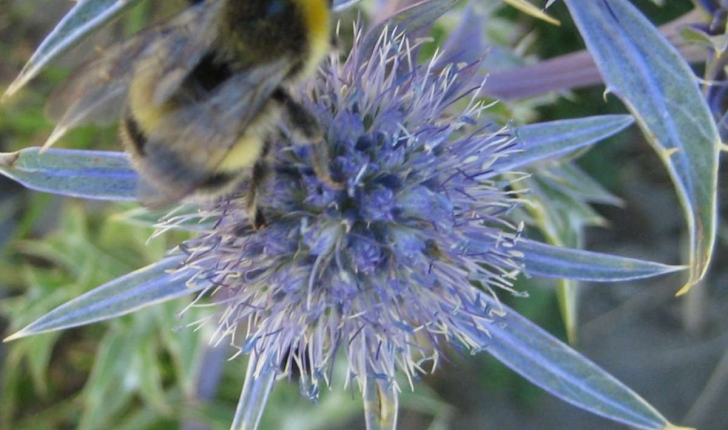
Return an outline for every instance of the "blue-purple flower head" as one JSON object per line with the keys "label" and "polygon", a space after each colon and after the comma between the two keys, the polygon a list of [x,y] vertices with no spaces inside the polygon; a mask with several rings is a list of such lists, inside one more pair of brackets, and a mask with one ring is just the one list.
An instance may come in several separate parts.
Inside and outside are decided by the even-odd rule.
{"label": "blue-purple flower head", "polygon": [[303,101],[322,123],[331,156],[332,177],[346,184],[343,190],[332,190],[319,180],[311,167],[311,147],[278,144],[276,171],[259,203],[269,225],[258,231],[251,228],[242,198],[224,201],[204,214],[218,220],[206,233],[181,247],[188,255],[186,265],[199,269],[197,278],[212,281],[219,302],[224,309],[219,317],[219,336],[231,336],[245,353],[255,353],[261,366],[273,365],[285,372],[298,372],[313,396],[321,382],[328,383],[334,359],[342,352],[347,361],[350,378],[362,385],[368,376],[392,383],[398,370],[409,377],[434,369],[445,342],[470,350],[480,349],[494,316],[479,296],[479,289],[510,288],[512,279],[520,270],[519,255],[512,247],[518,231],[503,219],[516,202],[502,185],[492,182],[492,162],[514,150],[514,140],[505,129],[494,133],[477,119],[484,108],[471,96],[478,91],[460,73],[466,66],[439,66],[437,61],[418,67],[408,38],[399,32],[386,32],[368,49],[358,34],[349,58],[341,64],[335,56],[323,66],[321,75],[304,90]]}

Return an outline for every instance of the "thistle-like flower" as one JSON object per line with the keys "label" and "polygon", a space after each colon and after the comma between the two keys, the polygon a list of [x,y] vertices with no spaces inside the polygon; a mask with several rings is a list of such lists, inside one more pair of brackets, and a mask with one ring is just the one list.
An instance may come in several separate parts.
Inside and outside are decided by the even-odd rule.
{"label": "thistle-like flower", "polygon": [[[332,175],[347,185],[340,191],[327,188],[312,171],[309,148],[278,145],[276,172],[259,203],[269,224],[259,232],[250,227],[243,200],[234,197],[204,210],[203,217],[218,219],[210,230],[182,246],[186,266],[198,269],[196,278],[211,282],[224,298],[218,301],[223,308],[218,330],[220,336],[236,336],[243,331],[242,352],[256,355],[254,376],[270,368],[299,373],[309,395],[314,398],[322,381],[328,382],[333,361],[341,351],[348,363],[349,376],[367,395],[373,379],[394,397],[398,390],[395,375],[399,370],[409,377],[436,367],[442,342],[455,342],[469,350],[480,349],[493,317],[478,288],[508,288],[520,270],[519,253],[512,248],[519,231],[503,217],[517,203],[501,183],[494,182],[493,162],[515,150],[515,138],[505,129],[495,132],[477,122],[484,106],[474,100],[478,87],[468,87],[455,64],[435,70],[436,59],[424,67],[416,66],[408,37],[396,31],[385,31],[370,52],[365,51],[360,33],[347,60],[341,64],[335,55],[305,93],[305,104],[321,121],[332,158]],[[184,225],[188,220],[182,216],[172,221]]]}

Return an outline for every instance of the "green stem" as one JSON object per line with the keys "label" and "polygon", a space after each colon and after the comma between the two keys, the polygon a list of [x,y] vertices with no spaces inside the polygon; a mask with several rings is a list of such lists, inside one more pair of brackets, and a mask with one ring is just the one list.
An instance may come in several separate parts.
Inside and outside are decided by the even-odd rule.
{"label": "green stem", "polygon": [[251,353],[246,373],[244,385],[230,430],[256,430],[259,424],[267,403],[269,395],[273,388],[276,377],[276,369],[268,364],[260,369],[258,369],[258,359],[257,354]]}
{"label": "green stem", "polygon": [[398,395],[396,387],[391,381],[384,380],[369,376],[366,381],[366,385],[364,391],[364,402],[366,426],[366,430],[396,430],[398,411]]}
{"label": "green stem", "polygon": [[[584,50],[543,61],[534,65],[511,69],[492,72],[487,78],[484,89],[485,95],[502,100],[512,100],[533,97],[555,91],[564,91],[597,85],[603,82],[598,70],[588,51]],[[684,43],[679,33],[680,29],[687,24],[706,21],[702,15],[695,10],[671,22],[660,27],[661,32],[678,50],[689,63],[705,62],[706,58],[705,49],[696,45]]]}

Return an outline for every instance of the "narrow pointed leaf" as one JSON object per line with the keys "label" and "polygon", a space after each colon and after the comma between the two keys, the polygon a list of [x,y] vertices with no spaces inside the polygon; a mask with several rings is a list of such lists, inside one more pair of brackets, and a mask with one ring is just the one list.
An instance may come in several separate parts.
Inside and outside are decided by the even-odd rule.
{"label": "narrow pointed leaf", "polygon": [[540,19],[551,24],[560,25],[560,21],[548,15],[542,10],[538,8],[534,5],[525,0],[504,0],[504,2],[521,11],[536,18]]}
{"label": "narrow pointed leaf", "polygon": [[172,256],[103,285],[53,310],[5,340],[7,341],[41,333],[69,328],[115,318],[151,305],[194,293],[208,287],[202,282],[188,287],[187,282],[193,274],[189,270],[172,271],[180,266],[183,256]]}
{"label": "narrow pointed leaf", "polygon": [[550,245],[526,239],[519,239],[516,243],[515,248],[523,253],[526,275],[572,279],[597,282],[611,282],[624,281],[652,277],[682,270],[686,267],[668,265],[636,259]]}
{"label": "narrow pointed leaf", "polygon": [[546,332],[538,326],[507,307],[496,303],[492,298],[483,293],[483,300],[487,302],[495,309],[503,308],[505,315],[488,328],[490,339],[484,340],[487,345],[485,350],[501,362],[531,382],[563,400],[587,411],[624,424],[634,428],[645,429],[674,429],[681,428],[672,425],[653,407],[629,388],[589,360]]}
{"label": "narrow pointed leaf", "polygon": [[372,430],[396,430],[397,426],[399,394],[395,385],[390,381],[374,376],[367,376],[366,383],[363,391],[364,403],[364,411],[366,428]]}
{"label": "narrow pointed leaf", "polygon": [[565,0],[568,7],[607,85],[607,90],[616,94],[628,107],[670,172],[684,210],[689,231],[690,279],[681,294],[703,277],[711,258],[716,234],[716,200],[718,157],[721,143],[717,129],[691,69],[676,50],[628,0],[593,1]]}
{"label": "narrow pointed leaf", "polygon": [[159,220],[166,215],[169,211],[159,210],[154,210],[141,206],[127,211],[118,213],[111,215],[110,219],[116,221],[135,226],[149,228],[153,228],[159,224]]}
{"label": "narrow pointed leaf", "polygon": [[156,229],[150,239],[162,235],[166,232],[172,230],[178,230],[192,232],[203,232],[208,231],[213,228],[216,220],[212,218],[205,217],[199,213],[199,209],[193,205],[183,205],[177,207],[172,211],[168,210],[153,210],[143,207],[137,207],[128,211],[116,214],[111,216],[111,220],[136,226]]}
{"label": "narrow pointed leaf", "polygon": [[79,0],[44,40],[24,67],[17,78],[8,88],[3,98],[11,96],[36,76],[55,58],[77,44],[97,28],[109,22],[127,9],[136,4],[141,0]]}
{"label": "narrow pointed leaf", "polygon": [[334,0],[332,5],[332,9],[335,13],[342,12],[355,5],[362,1],[363,0]]}
{"label": "narrow pointed leaf", "polygon": [[[583,248],[583,230],[586,225],[601,224],[601,219],[590,206],[577,199],[569,190],[565,192],[558,188],[554,188],[544,176],[557,166],[535,172],[526,182],[525,187],[532,192],[529,198],[532,204],[526,205],[534,218],[535,224],[539,229],[548,243],[552,245],[577,249]],[[559,306],[569,342],[572,345],[576,343],[579,305],[578,297],[581,290],[578,280],[561,278],[556,280],[556,289]],[[557,174],[553,181],[560,179]],[[573,163],[563,163],[568,166]]]}
{"label": "narrow pointed leaf", "polygon": [[516,170],[523,167],[530,166],[539,161],[551,159],[566,155],[576,150],[596,143],[621,131],[633,123],[634,119],[629,115],[604,115],[577,119],[555,121],[522,126],[515,129],[516,136],[523,145],[523,151],[513,154],[498,161],[494,170],[499,172]]}
{"label": "narrow pointed leaf", "polygon": [[612,194],[593,178],[583,171],[573,162],[566,162],[540,171],[542,174],[542,179],[548,181],[551,185],[565,193],[569,194],[584,202],[598,203],[618,206],[622,206],[624,203],[621,199]]}
{"label": "narrow pointed leaf", "polygon": [[434,67],[435,70],[445,67],[448,63],[455,64],[461,63],[468,64],[479,62],[487,52],[488,46],[484,38],[486,23],[488,16],[483,5],[473,2],[469,2],[463,13],[457,28],[449,35],[442,48],[444,54]]}
{"label": "narrow pointed leaf", "polygon": [[359,58],[366,58],[370,57],[377,43],[385,29],[391,30],[395,28],[408,33],[414,32],[430,24],[456,5],[458,0],[425,0],[400,11],[369,29],[364,37],[358,51]]}
{"label": "narrow pointed leaf", "polygon": [[171,415],[176,412],[169,403],[168,393],[165,391],[166,379],[164,375],[167,369],[163,364],[158,361],[158,356],[159,352],[156,348],[158,344],[158,339],[155,339],[150,336],[140,343],[140,347],[136,351],[134,363],[138,365],[135,372],[138,376],[139,385],[137,391],[140,397],[144,403],[164,413]]}
{"label": "narrow pointed leaf", "polygon": [[136,200],[138,176],[129,163],[127,155],[122,152],[50,149],[40,154],[39,148],[33,147],[12,153],[0,153],[0,173],[20,183],[30,189],[68,196],[104,200]]}
{"label": "narrow pointed leaf", "polygon": [[[96,347],[94,365],[90,374],[84,385],[82,398],[84,406],[79,422],[78,429],[83,430],[103,428],[105,423],[110,422],[116,416],[129,407],[130,403],[135,400],[135,389],[138,385],[140,379],[138,375],[140,365],[133,358],[143,346],[143,335],[132,330],[120,330],[104,336]],[[120,386],[119,381],[125,379],[129,382]]]}
{"label": "narrow pointed leaf", "polygon": [[259,424],[275,382],[277,374],[276,367],[266,363],[261,363],[260,359],[254,351],[250,356],[247,368],[243,389],[241,393],[230,430],[253,430],[258,428]]}
{"label": "narrow pointed leaf", "polygon": [[581,290],[579,281],[571,279],[556,279],[556,291],[559,308],[569,344],[574,345],[578,342],[579,312],[579,298]]}

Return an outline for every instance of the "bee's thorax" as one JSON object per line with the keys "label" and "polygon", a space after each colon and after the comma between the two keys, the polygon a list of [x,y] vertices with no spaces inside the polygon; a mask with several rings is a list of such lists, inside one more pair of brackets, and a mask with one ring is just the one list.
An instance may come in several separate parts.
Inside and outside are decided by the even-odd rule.
{"label": "bee's thorax", "polygon": [[243,69],[258,64],[270,62],[286,57],[295,59],[292,63],[291,79],[309,76],[323,58],[330,42],[330,7],[327,0],[229,0],[221,12],[223,16],[220,32],[219,50],[225,61],[229,61],[236,68]]}

